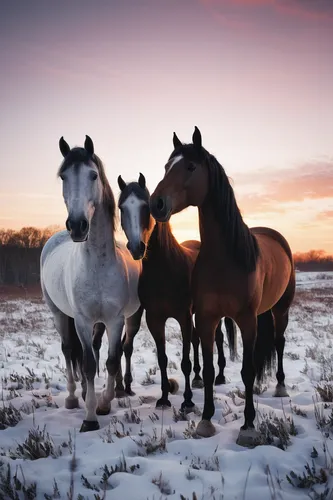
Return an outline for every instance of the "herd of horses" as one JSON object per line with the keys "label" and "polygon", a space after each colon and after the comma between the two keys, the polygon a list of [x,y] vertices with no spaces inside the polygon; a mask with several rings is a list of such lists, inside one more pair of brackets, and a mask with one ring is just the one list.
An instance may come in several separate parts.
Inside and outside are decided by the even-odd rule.
{"label": "herd of horses", "polygon": [[[266,372],[274,367],[277,354],[277,381],[275,396],[287,396],[283,367],[284,335],[288,322],[288,314],[295,292],[295,271],[290,247],[282,235],[273,229],[262,227],[249,228],[243,220],[227,175],[215,157],[204,148],[200,131],[195,127],[191,143],[183,144],[174,133],[173,150],[166,164],[164,176],[151,196],[146,186],[145,178],[141,173],[137,182],[126,183],[119,175],[118,182],[120,190],[118,205],[127,242],[126,246],[115,240],[116,203],[102,163],[94,151],[94,144],[88,135],[83,146],[71,149],[62,136],[58,143],[64,158],[58,173],[63,185],[63,195],[68,213],[65,230],[54,234],[44,246],[41,257],[41,283],[44,298],[53,315],[56,328],[60,335],[66,364],[68,396],[64,403],[68,410],[79,406],[75,383],[80,380],[87,413],[81,427],[82,432],[99,429],[98,416],[110,413],[112,398],[132,394],[131,359],[134,339],[145,311],[147,325],[155,341],[161,377],[161,397],[155,405],[163,408],[172,406],[168,396],[178,390],[178,383],[167,376],[168,362],[165,347],[165,325],[168,318],[175,318],[180,325],[182,336],[182,358],[181,367],[185,380],[184,400],[181,407],[184,412],[194,411],[192,387],[204,387],[204,409],[196,431],[199,436],[210,437],[216,432],[211,420],[214,414],[213,386],[225,383],[222,319],[226,327],[231,359],[236,355],[236,323],[240,329],[243,346],[242,378],[245,388],[244,424],[241,428],[237,441],[242,446],[254,446],[260,437],[254,427],[255,411],[253,400],[254,379],[261,381]],[[200,242],[192,240],[179,244],[172,233],[169,221],[172,215],[191,205],[199,208]],[[94,382],[99,366],[99,353],[104,331],[108,335],[107,380],[105,388],[97,401]],[[214,341],[217,347],[219,372],[216,379],[213,360]],[[191,342],[194,350],[194,380],[190,381],[192,366],[190,358]],[[121,357],[124,352],[127,367],[123,378],[121,367]],[[203,364],[202,379],[200,375],[199,344],[202,350]]]}

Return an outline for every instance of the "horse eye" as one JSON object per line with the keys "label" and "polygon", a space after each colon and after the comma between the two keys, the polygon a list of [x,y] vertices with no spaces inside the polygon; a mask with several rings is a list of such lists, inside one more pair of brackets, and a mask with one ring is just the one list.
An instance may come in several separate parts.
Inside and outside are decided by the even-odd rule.
{"label": "horse eye", "polygon": [[96,177],[98,177],[96,172],[91,172],[91,180],[94,181],[98,178]]}
{"label": "horse eye", "polygon": [[189,171],[192,172],[196,169],[196,167],[193,163],[189,163],[188,168]]}

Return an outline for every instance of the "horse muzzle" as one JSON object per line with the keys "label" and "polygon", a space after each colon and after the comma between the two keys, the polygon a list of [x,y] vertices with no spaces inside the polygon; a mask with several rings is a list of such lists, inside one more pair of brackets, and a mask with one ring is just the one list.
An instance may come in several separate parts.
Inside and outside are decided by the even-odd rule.
{"label": "horse muzzle", "polygon": [[75,218],[69,217],[66,221],[66,227],[74,243],[75,242],[83,242],[88,239],[89,227],[89,223],[87,219],[83,217],[77,219]]}
{"label": "horse muzzle", "polygon": [[129,242],[127,243],[127,247],[132,256],[134,260],[140,260],[144,257],[146,250],[146,246],[144,242],[140,241],[137,245],[134,245]]}
{"label": "horse muzzle", "polygon": [[151,197],[150,202],[150,208],[151,214],[155,219],[156,221],[161,222],[166,222],[170,219],[172,212],[172,207],[170,198],[167,196],[158,196],[154,197]]}

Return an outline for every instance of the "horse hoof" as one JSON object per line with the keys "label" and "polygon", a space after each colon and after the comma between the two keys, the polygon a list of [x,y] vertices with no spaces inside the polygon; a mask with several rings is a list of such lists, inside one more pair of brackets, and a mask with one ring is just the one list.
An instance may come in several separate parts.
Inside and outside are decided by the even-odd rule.
{"label": "horse hoof", "polygon": [[171,408],[171,402],[169,400],[165,400],[161,398],[156,403],[156,408],[160,409]]}
{"label": "horse hoof", "polygon": [[188,414],[195,411],[195,404],[193,402],[187,403],[183,402],[181,405],[181,412],[185,412],[183,413]]}
{"label": "horse hoof", "polygon": [[133,391],[132,391],[131,387],[129,387],[125,389],[125,395],[130,396],[134,396],[137,394]]}
{"label": "horse hoof", "polygon": [[196,433],[200,436],[205,438],[213,436],[215,433],[215,428],[211,421],[202,419],[204,420],[202,420],[200,421],[196,429]]}
{"label": "horse hoof", "polygon": [[108,415],[110,413],[111,409],[111,404],[107,404],[109,405],[103,406],[102,405],[97,407],[96,412],[97,415]]}
{"label": "horse hoof", "polygon": [[276,397],[289,397],[289,395],[285,387],[286,386],[280,385],[282,384],[277,384],[275,391],[273,396]]}
{"label": "horse hoof", "polygon": [[251,429],[240,429],[240,430],[236,443],[240,446],[246,447],[249,448],[253,448],[261,444],[261,438],[260,433],[253,428],[249,428]]}
{"label": "horse hoof", "polygon": [[79,407],[79,402],[77,397],[70,397],[70,396],[65,399],[65,408],[68,409],[74,409]]}
{"label": "horse hoof", "polygon": [[204,387],[204,384],[202,379],[193,379],[192,384],[192,388],[198,388],[200,389]]}
{"label": "horse hoof", "polygon": [[215,380],[215,385],[221,385],[226,384],[226,380],[224,375],[218,375]]}
{"label": "horse hoof", "polygon": [[83,420],[83,422],[80,429],[80,432],[86,432],[98,430],[100,427],[98,421],[91,421]]}
{"label": "horse hoof", "polygon": [[169,393],[171,394],[175,394],[177,393],[179,389],[179,385],[177,381],[178,380],[172,379],[168,379],[169,385]]}

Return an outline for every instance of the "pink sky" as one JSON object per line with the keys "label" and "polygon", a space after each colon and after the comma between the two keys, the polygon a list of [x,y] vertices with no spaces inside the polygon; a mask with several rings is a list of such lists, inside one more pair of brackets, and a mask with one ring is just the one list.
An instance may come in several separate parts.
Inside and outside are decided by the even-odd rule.
{"label": "pink sky", "polygon": [[[61,182],[55,177],[61,158],[57,145],[62,134],[71,146],[82,145],[86,133],[94,140],[96,153],[103,159],[114,193],[118,196],[117,177],[120,173],[125,180],[136,179],[140,171],[144,173],[151,192],[163,175],[165,162],[171,152],[173,130],[185,142],[190,140],[195,124],[201,129],[204,147],[216,156],[232,179],[239,206],[248,225],[266,225],[282,231],[295,252],[319,247],[333,253],[333,2],[328,0],[135,0],[118,1],[62,0],[55,2],[14,0],[1,6],[0,19],[1,144],[0,227],[18,228],[24,225],[44,226],[64,223],[66,214],[61,192]],[[198,237],[196,209],[190,209],[171,220],[178,239]]]}

